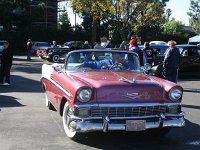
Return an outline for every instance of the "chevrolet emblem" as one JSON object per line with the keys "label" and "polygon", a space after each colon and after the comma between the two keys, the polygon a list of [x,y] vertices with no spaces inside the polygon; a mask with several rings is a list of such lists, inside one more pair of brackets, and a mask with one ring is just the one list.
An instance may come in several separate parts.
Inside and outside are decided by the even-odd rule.
{"label": "chevrolet emblem", "polygon": [[142,96],[142,95],[137,94],[139,93],[128,93],[125,95],[121,95],[123,96],[131,99],[135,99]]}

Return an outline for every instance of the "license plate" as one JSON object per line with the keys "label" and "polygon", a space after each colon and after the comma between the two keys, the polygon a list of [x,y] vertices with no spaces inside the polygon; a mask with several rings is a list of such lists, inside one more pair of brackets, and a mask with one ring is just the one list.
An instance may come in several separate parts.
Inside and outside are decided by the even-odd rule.
{"label": "license plate", "polygon": [[145,125],[146,121],[144,120],[126,120],[126,131],[141,131],[145,130]]}

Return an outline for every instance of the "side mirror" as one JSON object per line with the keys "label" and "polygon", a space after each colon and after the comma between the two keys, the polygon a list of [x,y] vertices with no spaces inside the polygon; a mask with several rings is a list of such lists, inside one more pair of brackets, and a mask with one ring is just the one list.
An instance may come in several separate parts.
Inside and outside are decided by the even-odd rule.
{"label": "side mirror", "polygon": [[55,71],[59,72],[62,71],[63,67],[63,65],[55,63],[55,64],[52,65],[52,67]]}

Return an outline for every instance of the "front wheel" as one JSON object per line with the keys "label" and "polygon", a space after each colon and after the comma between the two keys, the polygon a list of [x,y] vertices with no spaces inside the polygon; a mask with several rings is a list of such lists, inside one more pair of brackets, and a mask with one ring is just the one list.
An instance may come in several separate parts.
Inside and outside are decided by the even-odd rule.
{"label": "front wheel", "polygon": [[56,54],[52,56],[52,61],[54,62],[58,62],[58,60],[60,56],[57,54]]}
{"label": "front wheel", "polygon": [[63,124],[64,130],[67,136],[71,139],[75,141],[79,140],[81,137],[80,133],[77,133],[71,126],[70,128],[70,123],[71,125],[72,121],[70,117],[70,110],[68,102],[66,102],[64,106],[63,113]]}

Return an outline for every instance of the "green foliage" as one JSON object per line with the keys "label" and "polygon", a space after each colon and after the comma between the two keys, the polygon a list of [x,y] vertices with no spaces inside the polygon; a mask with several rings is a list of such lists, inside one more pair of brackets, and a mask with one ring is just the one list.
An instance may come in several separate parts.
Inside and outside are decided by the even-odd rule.
{"label": "green foliage", "polygon": [[17,28],[18,29],[26,27],[27,24],[28,26],[29,18],[29,12],[30,0],[1,0],[0,3],[0,25],[3,25],[5,31],[9,31],[13,30],[13,26],[16,26]]}
{"label": "green foliage", "polygon": [[137,0],[139,1],[127,0],[70,0],[72,8],[78,13],[90,13],[94,18],[98,18],[104,23],[109,23],[110,30],[114,30],[120,33],[121,38],[124,40],[128,37],[124,34],[128,31],[129,33],[133,32],[137,34],[146,26],[152,26],[156,24],[162,17],[163,12],[165,4],[164,2],[155,1]]}
{"label": "green foliage", "polygon": [[91,32],[92,30],[92,20],[93,22],[92,16],[88,13],[83,13],[81,17],[82,17],[83,21],[82,24],[81,24],[86,32]]}
{"label": "green foliage", "polygon": [[180,21],[179,21],[172,20],[168,22],[164,24],[163,24],[161,28],[163,29],[163,33],[169,35],[171,35],[180,34],[184,32],[183,28],[184,26],[184,24]]}
{"label": "green foliage", "polygon": [[66,12],[62,14],[59,19],[59,23],[58,28],[62,30],[65,30],[72,31],[72,28],[69,17],[68,18],[68,13]]}
{"label": "green foliage", "polygon": [[190,6],[188,14],[190,17],[190,23],[193,29],[196,33],[200,33],[200,0],[191,0],[190,2]]}

